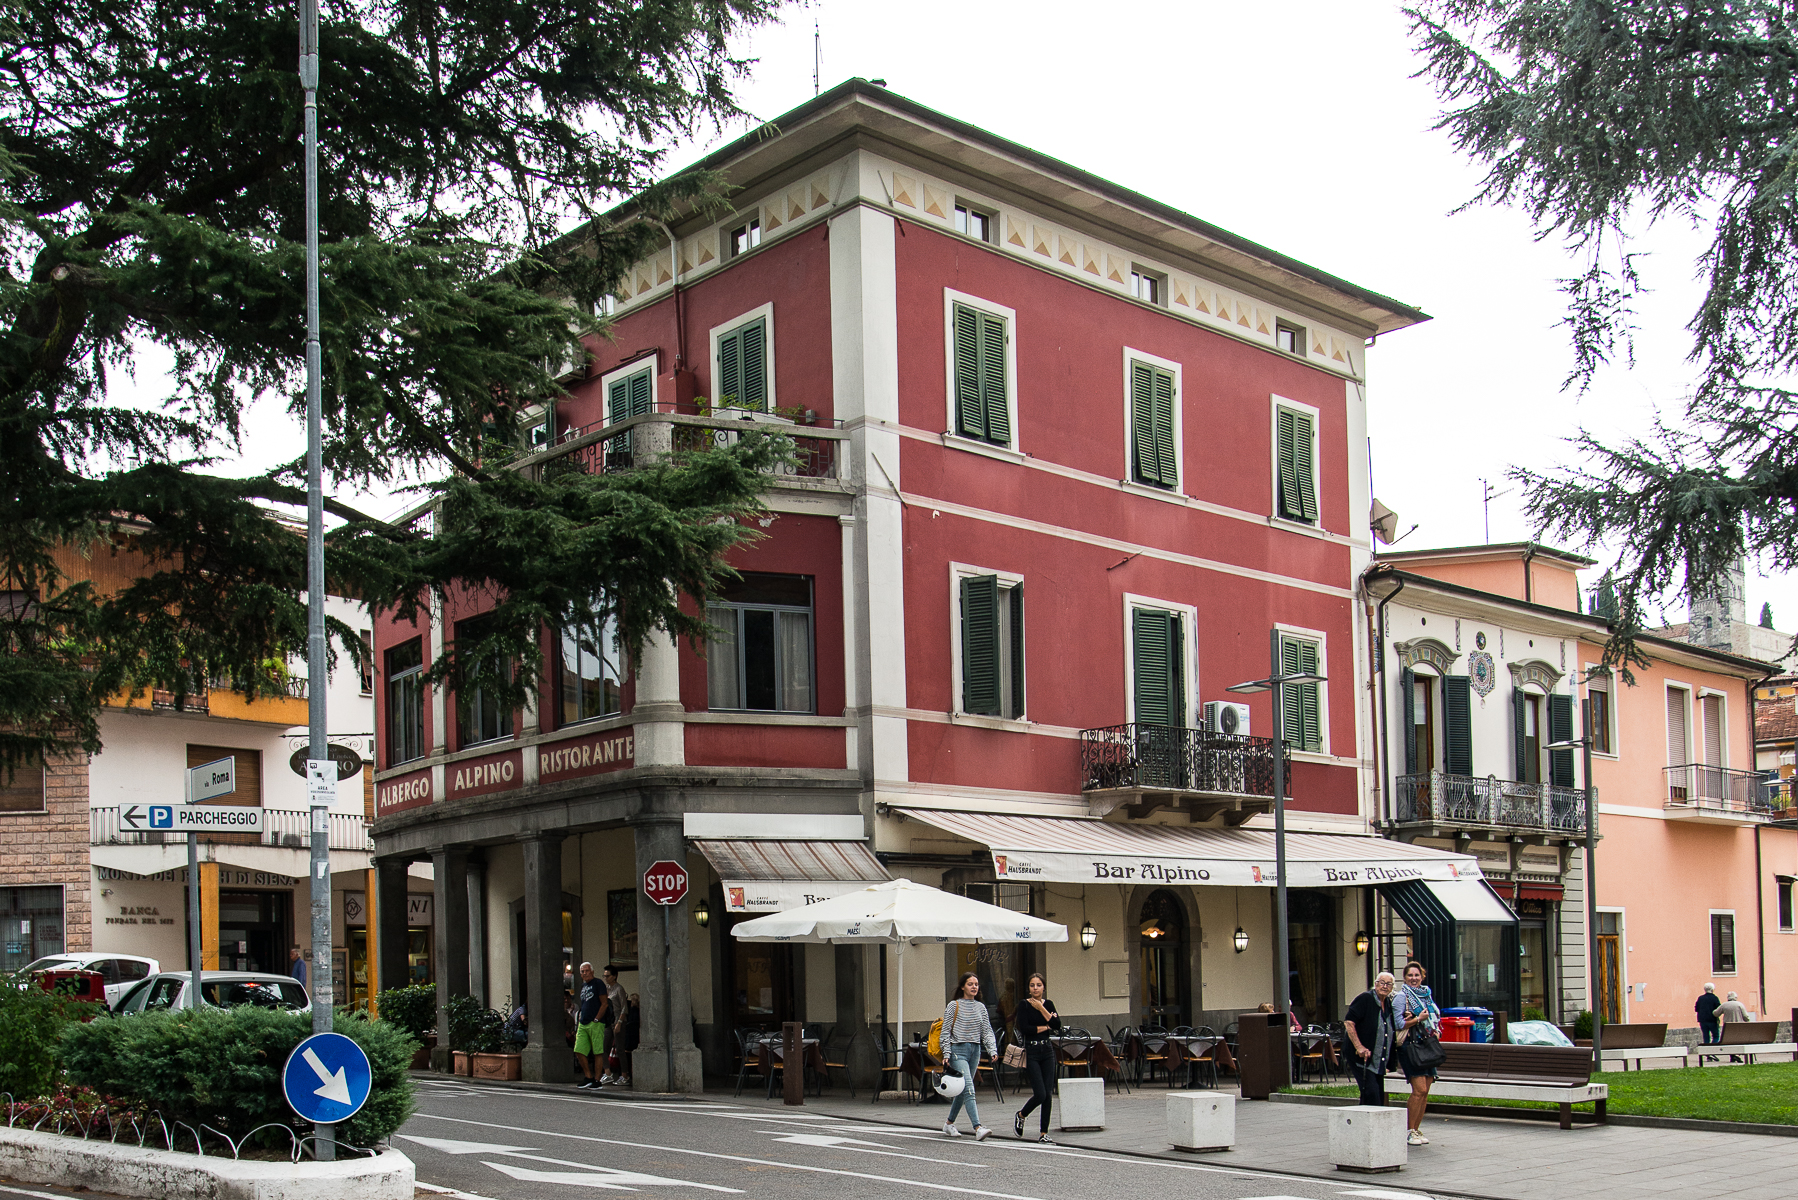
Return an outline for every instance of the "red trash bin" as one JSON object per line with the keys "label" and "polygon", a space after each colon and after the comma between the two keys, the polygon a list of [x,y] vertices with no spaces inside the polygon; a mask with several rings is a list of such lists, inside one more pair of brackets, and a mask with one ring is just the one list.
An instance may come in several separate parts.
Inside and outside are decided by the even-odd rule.
{"label": "red trash bin", "polygon": [[1473,1019],[1462,1017],[1445,1017],[1440,1020],[1441,1026],[1439,1040],[1445,1043],[1449,1042],[1470,1043],[1472,1038]]}

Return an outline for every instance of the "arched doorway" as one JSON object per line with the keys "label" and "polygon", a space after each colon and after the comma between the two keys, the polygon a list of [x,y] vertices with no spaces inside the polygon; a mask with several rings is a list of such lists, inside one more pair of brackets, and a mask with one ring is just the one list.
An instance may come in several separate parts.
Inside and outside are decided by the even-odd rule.
{"label": "arched doorway", "polygon": [[1184,906],[1177,895],[1168,889],[1157,889],[1146,897],[1139,913],[1137,931],[1139,954],[1137,977],[1136,1016],[1141,1024],[1171,1028],[1188,1024],[1191,1001],[1187,966],[1190,955],[1188,919]]}

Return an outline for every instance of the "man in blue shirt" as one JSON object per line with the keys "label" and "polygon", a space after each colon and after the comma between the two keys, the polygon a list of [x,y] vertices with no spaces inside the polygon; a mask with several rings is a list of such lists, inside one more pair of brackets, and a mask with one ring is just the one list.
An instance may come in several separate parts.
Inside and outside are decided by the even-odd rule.
{"label": "man in blue shirt", "polygon": [[601,1087],[601,1074],[605,1049],[606,1026],[609,1022],[610,1004],[606,987],[595,975],[590,962],[583,962],[579,967],[580,983],[576,993],[576,1034],[574,1052],[586,1078],[577,1087],[581,1089],[597,1089]]}
{"label": "man in blue shirt", "polygon": [[307,985],[308,979],[306,961],[299,946],[295,944],[291,949],[290,975],[303,986]]}

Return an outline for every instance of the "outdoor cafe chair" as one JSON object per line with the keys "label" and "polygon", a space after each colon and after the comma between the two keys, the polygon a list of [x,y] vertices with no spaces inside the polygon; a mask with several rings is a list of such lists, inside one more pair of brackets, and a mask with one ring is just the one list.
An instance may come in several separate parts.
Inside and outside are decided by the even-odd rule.
{"label": "outdoor cafe chair", "polygon": [[749,1071],[756,1061],[752,1056],[751,1038],[756,1036],[748,1031],[738,1029],[733,1031],[737,1044],[737,1052],[739,1060],[739,1067],[736,1091],[736,1096],[741,1096],[744,1083]]}
{"label": "outdoor cafe chair", "polygon": [[1165,1040],[1166,1033],[1145,1028],[1139,1031],[1134,1039],[1135,1047],[1133,1057],[1138,1065],[1138,1081],[1143,1082],[1146,1073],[1146,1082],[1153,1084],[1155,1071],[1158,1065],[1168,1073],[1171,1087],[1172,1077],[1170,1058],[1171,1051]]}
{"label": "outdoor cafe chair", "polygon": [[822,1031],[818,1039],[824,1070],[823,1083],[835,1087],[834,1072],[841,1071],[848,1080],[850,1099],[855,1097],[853,1077],[849,1072],[847,1061],[849,1045],[846,1039],[842,1044],[833,1044],[836,1030],[834,1025]]}
{"label": "outdoor cafe chair", "polygon": [[877,1050],[881,1063],[879,1079],[874,1087],[871,1103],[879,1101],[884,1090],[888,1090],[887,1079],[889,1074],[894,1076],[892,1090],[904,1093],[909,1101],[915,1101],[917,1093],[912,1081],[921,1082],[915,1072],[907,1072],[907,1048],[895,1045],[892,1030],[883,1027],[879,1033]]}

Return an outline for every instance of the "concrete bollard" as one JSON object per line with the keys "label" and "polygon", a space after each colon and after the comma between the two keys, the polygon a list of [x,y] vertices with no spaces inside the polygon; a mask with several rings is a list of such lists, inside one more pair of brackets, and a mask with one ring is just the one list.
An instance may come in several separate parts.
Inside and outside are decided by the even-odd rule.
{"label": "concrete bollard", "polygon": [[1367,1173],[1397,1171],[1407,1164],[1406,1109],[1355,1105],[1330,1109],[1329,1134],[1330,1161],[1339,1169]]}
{"label": "concrete bollard", "polygon": [[1170,1092],[1166,1105],[1166,1121],[1169,1140],[1175,1149],[1188,1152],[1229,1150],[1235,1141],[1234,1095],[1209,1091]]}
{"label": "concrete bollard", "polygon": [[1103,1129],[1105,1122],[1104,1078],[1065,1078],[1058,1081],[1057,1111],[1059,1116],[1059,1128],[1066,1131]]}

